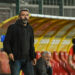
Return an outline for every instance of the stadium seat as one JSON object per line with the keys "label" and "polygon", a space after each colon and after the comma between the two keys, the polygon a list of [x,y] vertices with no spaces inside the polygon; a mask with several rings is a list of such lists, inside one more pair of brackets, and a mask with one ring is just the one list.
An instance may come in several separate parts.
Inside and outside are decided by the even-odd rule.
{"label": "stadium seat", "polygon": [[68,60],[68,54],[65,50],[64,55],[65,59]]}
{"label": "stadium seat", "polygon": [[64,57],[64,52],[60,51],[59,53],[59,57],[62,63],[61,64],[62,67],[65,68],[65,64],[67,64],[67,63]]}
{"label": "stadium seat", "polygon": [[69,74],[70,75],[75,75],[75,70],[72,69],[68,63],[65,68],[65,69]]}
{"label": "stadium seat", "polygon": [[63,61],[64,57],[64,52],[60,51],[59,54],[60,59]]}
{"label": "stadium seat", "polygon": [[66,52],[64,52],[64,59],[66,63],[67,65],[68,63],[68,53]]}
{"label": "stadium seat", "polygon": [[36,57],[37,61],[41,56],[41,54],[38,50],[36,53]]}
{"label": "stadium seat", "polygon": [[[67,62],[67,63],[65,68],[70,75],[75,75],[75,70],[72,69],[68,62],[68,56],[69,56],[67,52],[64,52],[65,59]],[[74,61],[74,63],[75,63],[75,62]]]}
{"label": "stadium seat", "polygon": [[[68,75],[67,70],[66,72],[62,66],[64,64],[60,59],[58,54],[55,50],[55,52],[53,52],[53,56],[55,60],[59,65],[58,69],[56,68],[58,75]],[[56,65],[55,64],[55,66],[56,66]]]}
{"label": "stadium seat", "polygon": [[53,53],[53,59],[59,63],[60,61],[58,53],[55,51]]}

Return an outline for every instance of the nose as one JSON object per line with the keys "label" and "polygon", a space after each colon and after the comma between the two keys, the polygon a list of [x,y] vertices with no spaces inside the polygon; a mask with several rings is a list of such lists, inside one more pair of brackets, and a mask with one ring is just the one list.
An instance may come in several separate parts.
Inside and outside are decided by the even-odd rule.
{"label": "nose", "polygon": [[26,18],[26,16],[23,17]]}

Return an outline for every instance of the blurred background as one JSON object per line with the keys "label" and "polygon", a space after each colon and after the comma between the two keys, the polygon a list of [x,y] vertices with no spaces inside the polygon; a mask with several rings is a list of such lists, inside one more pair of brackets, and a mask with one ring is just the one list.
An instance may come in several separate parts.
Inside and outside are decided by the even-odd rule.
{"label": "blurred background", "polygon": [[[35,41],[34,46],[35,44],[35,50],[37,54],[38,58],[39,57],[39,53],[44,51],[48,51],[52,53],[52,57],[56,62],[52,62],[53,66],[52,64],[53,71],[53,75],[75,75],[75,70],[71,70],[73,69],[70,67],[68,67],[69,65],[68,64],[68,57],[69,51],[72,46],[72,38],[75,38],[75,0],[0,0],[0,51],[1,49],[0,53],[0,74],[3,73],[7,73],[7,74],[10,73],[9,63],[7,62],[9,62],[8,57],[6,57],[7,55],[3,52],[1,52],[3,49],[3,42],[5,38],[5,35],[7,31],[8,26],[15,22],[18,17],[19,12],[21,9],[28,8],[30,11],[30,18],[29,22],[32,27],[33,27],[34,31]],[[61,66],[59,61],[58,63],[56,60],[58,60],[58,59],[62,61],[63,62],[62,58],[63,59],[67,62],[67,63],[67,68],[65,65],[63,68],[63,64]],[[4,57],[2,56],[4,53]],[[23,73],[19,74],[22,75],[22,74]]]}

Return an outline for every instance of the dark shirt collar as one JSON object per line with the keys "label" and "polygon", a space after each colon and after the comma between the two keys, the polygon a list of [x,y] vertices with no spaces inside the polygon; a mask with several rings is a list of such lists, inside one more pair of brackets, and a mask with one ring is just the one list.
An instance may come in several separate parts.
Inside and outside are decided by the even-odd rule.
{"label": "dark shirt collar", "polygon": [[29,24],[28,22],[26,26],[23,25],[20,19],[18,19],[15,24],[22,27],[27,28]]}

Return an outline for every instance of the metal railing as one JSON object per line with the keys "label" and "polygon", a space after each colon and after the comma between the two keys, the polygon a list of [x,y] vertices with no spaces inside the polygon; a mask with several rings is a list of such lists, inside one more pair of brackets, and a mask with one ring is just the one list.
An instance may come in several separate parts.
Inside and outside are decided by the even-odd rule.
{"label": "metal railing", "polygon": [[[20,7],[19,5],[20,9],[20,10],[26,8],[28,8],[29,9],[31,13],[37,14],[41,13],[47,15],[61,16],[74,17],[75,17],[75,0],[19,0],[20,2],[19,1],[20,5],[19,3]],[[6,4],[8,3],[0,3],[0,22],[5,21],[3,20],[7,19],[12,16],[16,15],[16,4],[15,3],[11,3],[11,0],[10,3]],[[43,4],[39,4],[40,2],[38,1],[43,1]]]}

